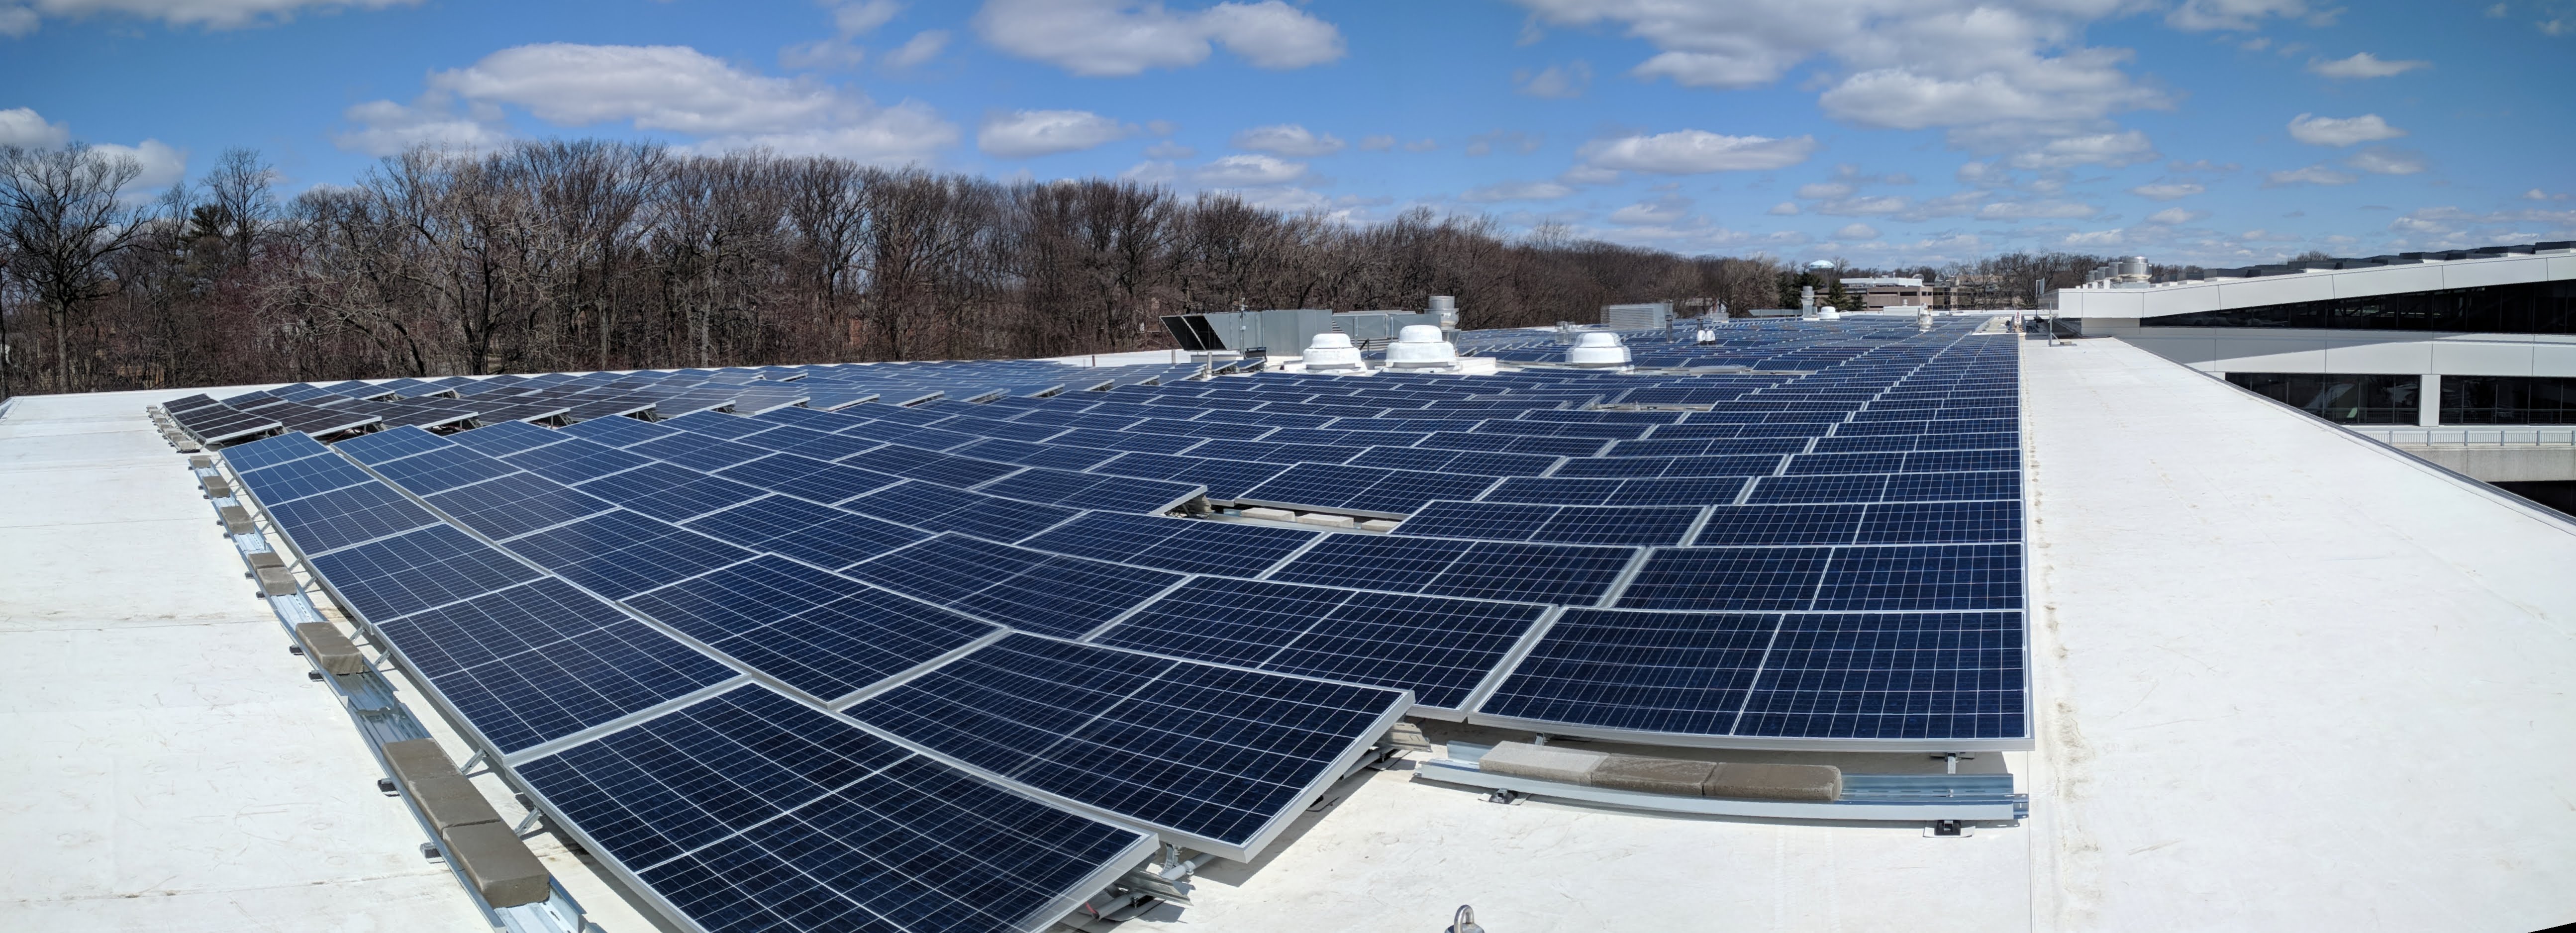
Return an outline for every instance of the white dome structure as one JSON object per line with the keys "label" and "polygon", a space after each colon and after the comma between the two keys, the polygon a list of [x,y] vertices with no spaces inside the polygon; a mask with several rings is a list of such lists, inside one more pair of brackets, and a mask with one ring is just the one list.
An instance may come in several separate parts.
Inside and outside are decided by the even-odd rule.
{"label": "white dome structure", "polygon": [[1839,320],[1841,316],[1840,312],[1833,306],[1827,305],[1820,308],[1816,316],[1818,320]]}
{"label": "white dome structure", "polygon": [[1629,366],[1632,354],[1616,333],[1596,331],[1580,334],[1574,345],[1567,350],[1565,361],[1570,366],[1590,368],[1619,368]]}
{"label": "white dome structure", "polygon": [[1361,354],[1347,335],[1339,332],[1323,332],[1316,335],[1304,353],[1303,364],[1307,372],[1357,372],[1364,369]]}
{"label": "white dome structure", "polygon": [[1399,333],[1398,340],[1386,348],[1386,366],[1391,369],[1433,369],[1454,367],[1457,362],[1457,351],[1454,345],[1445,339],[1441,328],[1431,325],[1407,325]]}

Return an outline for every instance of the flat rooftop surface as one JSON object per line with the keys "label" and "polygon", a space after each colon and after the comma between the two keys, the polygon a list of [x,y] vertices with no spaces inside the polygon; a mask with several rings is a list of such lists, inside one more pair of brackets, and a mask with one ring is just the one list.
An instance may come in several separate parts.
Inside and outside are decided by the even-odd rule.
{"label": "flat rooftop surface", "polygon": [[[2011,769],[2032,796],[2030,821],[1954,839],[1925,838],[1919,826],[1831,826],[1655,816],[1537,801],[1497,806],[1475,791],[1414,780],[1406,765],[1347,780],[1257,863],[1209,866],[1190,909],[1160,908],[1129,930],[1438,930],[1461,902],[1497,933],[1628,929],[2531,930],[2576,920],[2576,706],[2564,683],[2576,666],[2576,526],[2114,340],[2064,346],[2024,345],[2039,750],[1968,761],[1962,769]],[[374,793],[375,764],[325,689],[308,683],[181,466],[142,416],[142,405],[178,392],[25,399],[0,424],[0,482],[12,493],[0,534],[11,581],[0,598],[0,723],[21,745],[0,772],[10,810],[0,928],[63,930],[468,930],[482,925],[445,870],[418,858],[419,833],[396,801]],[[558,848],[540,847],[558,874],[611,933],[652,928]],[[1857,771],[1939,768],[1927,758],[1686,753],[1739,760],[1827,760]],[[1526,735],[1428,723],[1434,741],[1524,739]]]}

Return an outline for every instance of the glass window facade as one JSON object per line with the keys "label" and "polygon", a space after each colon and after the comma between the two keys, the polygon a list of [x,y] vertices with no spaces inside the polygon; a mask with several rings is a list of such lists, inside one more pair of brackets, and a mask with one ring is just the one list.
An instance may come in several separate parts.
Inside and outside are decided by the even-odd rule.
{"label": "glass window facade", "polygon": [[2227,379],[2238,386],[2303,409],[2335,422],[2351,424],[2418,424],[2421,412],[2420,379],[2418,375],[2227,373]]}
{"label": "glass window facade", "polygon": [[2441,380],[2440,418],[2443,425],[2555,425],[2576,424],[2576,378],[2444,375]]}
{"label": "glass window facade", "polygon": [[2382,296],[2289,303],[2145,318],[2140,326],[2282,328],[2576,334],[2576,281],[2554,281],[2405,293]]}

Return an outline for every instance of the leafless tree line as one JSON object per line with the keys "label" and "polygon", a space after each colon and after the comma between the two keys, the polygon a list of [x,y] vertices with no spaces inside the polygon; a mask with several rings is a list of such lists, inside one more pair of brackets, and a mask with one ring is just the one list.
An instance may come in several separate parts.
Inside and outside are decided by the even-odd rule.
{"label": "leafless tree line", "polygon": [[763,153],[684,155],[648,143],[530,140],[487,155],[418,149],[385,159],[349,186],[324,185],[285,199],[257,152],[227,150],[206,175],[137,204],[133,163],[76,144],[52,150],[0,149],[0,391],[19,393],[500,372],[1067,355],[1168,347],[1159,315],[1241,308],[1421,309],[1431,294],[1457,295],[1468,328],[1590,321],[1602,303],[1707,298],[1741,309],[1773,305],[1798,272],[1769,257],[1694,257],[1573,238],[1553,226],[1515,237],[1489,218],[1411,211],[1372,226],[1261,207],[1224,193],[1183,196],[1160,186],[1104,179],[1030,183]]}

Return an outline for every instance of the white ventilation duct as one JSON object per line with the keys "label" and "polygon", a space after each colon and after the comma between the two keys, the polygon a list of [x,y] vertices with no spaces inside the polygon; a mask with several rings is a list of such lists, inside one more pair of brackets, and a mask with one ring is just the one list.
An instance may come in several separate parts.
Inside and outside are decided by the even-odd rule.
{"label": "white ventilation duct", "polygon": [[1431,325],[1408,325],[1401,330],[1397,341],[1386,348],[1386,366],[1393,369],[1428,369],[1453,367],[1457,362],[1456,346],[1443,339],[1441,328]]}
{"label": "white ventilation duct", "polygon": [[1591,368],[1615,368],[1628,366],[1631,360],[1630,352],[1618,335],[1610,332],[1586,332],[1579,336],[1574,346],[1567,351],[1565,362],[1571,366]]}
{"label": "white ventilation duct", "polygon": [[1364,368],[1360,352],[1345,333],[1329,332],[1317,333],[1303,355],[1303,367],[1310,372],[1360,371]]}
{"label": "white ventilation duct", "polygon": [[1816,316],[1818,320],[1839,320],[1841,316],[1840,312],[1833,306],[1827,305],[1821,307],[1817,312]]}

